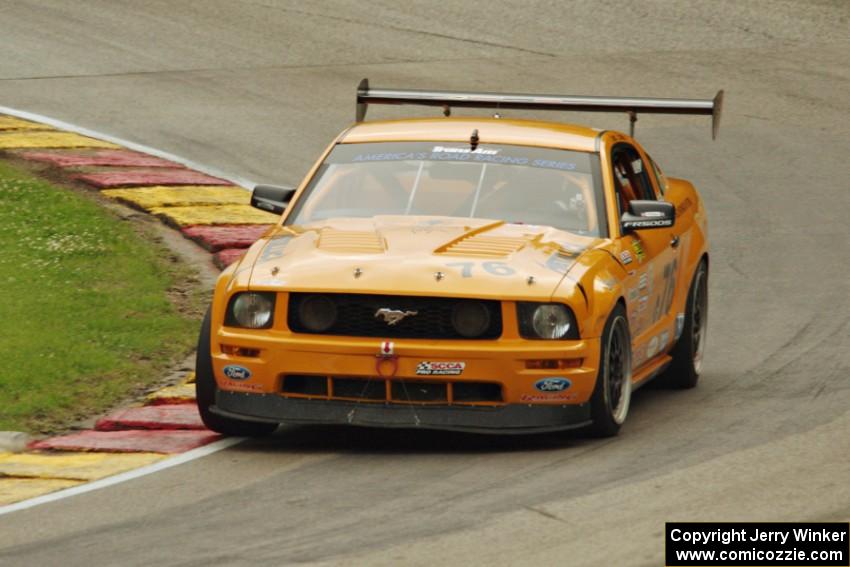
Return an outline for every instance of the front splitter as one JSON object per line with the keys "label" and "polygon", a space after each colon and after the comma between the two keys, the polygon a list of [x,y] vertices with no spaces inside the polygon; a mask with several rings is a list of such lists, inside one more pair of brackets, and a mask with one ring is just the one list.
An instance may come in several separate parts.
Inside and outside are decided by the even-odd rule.
{"label": "front splitter", "polygon": [[542,433],[583,427],[591,424],[589,403],[568,405],[540,405],[510,404],[499,406],[482,406],[393,404],[369,402],[360,403],[347,401],[287,398],[276,394],[247,394],[218,390],[215,405],[210,410],[217,414],[241,420],[298,424],[329,424],[395,428],[416,428],[498,434]]}

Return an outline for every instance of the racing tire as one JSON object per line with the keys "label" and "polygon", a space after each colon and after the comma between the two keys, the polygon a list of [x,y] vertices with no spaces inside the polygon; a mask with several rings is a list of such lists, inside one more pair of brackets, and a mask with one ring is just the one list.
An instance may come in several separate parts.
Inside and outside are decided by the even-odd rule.
{"label": "racing tire", "polygon": [[205,426],[211,430],[228,436],[255,437],[269,435],[277,429],[278,424],[239,420],[218,415],[211,412],[210,407],[214,405],[217,389],[214,375],[210,348],[211,338],[211,310],[208,309],[201,326],[197,348],[195,372],[196,392],[196,400],[201,418]]}
{"label": "racing tire", "polygon": [[672,361],[665,371],[655,381],[659,387],[674,389],[690,389],[697,385],[702,365],[705,344],[708,315],[708,270],[706,261],[702,260],[698,266],[690,287],[687,299],[684,324],[680,337],[670,353]]}
{"label": "racing tire", "polygon": [[599,372],[591,399],[591,415],[593,422],[589,428],[590,433],[597,437],[611,437],[617,435],[627,416],[632,393],[631,350],[631,338],[625,309],[621,304],[617,304],[606,322],[601,339]]}

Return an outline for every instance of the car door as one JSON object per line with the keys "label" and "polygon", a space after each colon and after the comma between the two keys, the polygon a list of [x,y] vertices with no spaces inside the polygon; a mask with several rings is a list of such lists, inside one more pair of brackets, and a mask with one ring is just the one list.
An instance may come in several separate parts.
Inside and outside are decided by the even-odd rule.
{"label": "car door", "polygon": [[[675,224],[672,228],[671,243],[673,250],[673,261],[666,284],[668,291],[660,307],[661,315],[667,325],[675,330],[673,334],[673,342],[678,336],[684,323],[684,304],[691,283],[688,276],[687,255],[691,246],[695,223],[695,219],[692,199],[687,193],[675,188],[668,193],[668,181],[658,166],[648,154],[643,154],[650,168],[650,177],[655,186],[657,196],[661,199],[674,205],[676,212]],[[664,344],[659,349],[664,349]]]}
{"label": "car door", "polygon": [[[633,368],[637,369],[663,351],[672,338],[672,320],[671,311],[678,261],[673,228],[658,228],[621,232],[619,254],[628,274],[626,280],[626,295],[627,311],[632,337]],[[660,196],[651,178],[651,173],[647,161],[636,147],[628,143],[622,142],[612,147],[611,160],[619,216],[626,212],[632,200],[658,200]]]}

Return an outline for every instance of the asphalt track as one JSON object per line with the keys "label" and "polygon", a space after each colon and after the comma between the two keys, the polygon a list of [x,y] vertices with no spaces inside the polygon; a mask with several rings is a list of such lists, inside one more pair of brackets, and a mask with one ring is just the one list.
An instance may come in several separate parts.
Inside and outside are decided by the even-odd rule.
{"label": "asphalt track", "polygon": [[[724,87],[728,97],[718,141],[711,142],[708,121],[701,118],[641,117],[637,136],[670,175],[689,178],[701,189],[710,213],[712,242],[710,334],[704,376],[698,389],[684,392],[640,391],[620,438],[602,441],[566,436],[497,438],[423,432],[292,428],[144,478],[0,517],[0,565],[407,564],[661,565],[664,520],[850,520],[850,228],[850,57],[850,4],[844,1],[794,2],[642,2],[626,8],[605,2],[461,3],[373,2],[299,3],[219,0],[183,3],[99,0],[84,3],[0,1],[0,104],[40,113],[159,148],[255,181],[296,183],[329,139],[353,120],[355,83],[367,75],[374,85],[646,96],[707,97]],[[577,116],[573,120],[624,130],[627,121],[621,116]],[[400,116],[398,109],[372,109],[372,116]]]}

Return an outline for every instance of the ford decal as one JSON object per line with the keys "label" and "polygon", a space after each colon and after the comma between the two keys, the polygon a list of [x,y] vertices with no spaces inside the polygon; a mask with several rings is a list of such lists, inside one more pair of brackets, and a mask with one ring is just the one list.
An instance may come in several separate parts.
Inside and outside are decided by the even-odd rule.
{"label": "ford decal", "polygon": [[571,385],[571,381],[565,378],[559,377],[552,377],[539,380],[534,385],[536,389],[542,392],[561,392],[567,390]]}
{"label": "ford decal", "polygon": [[250,370],[244,367],[237,365],[229,365],[224,367],[223,372],[226,377],[230,379],[237,380],[246,380],[251,378],[252,374]]}

